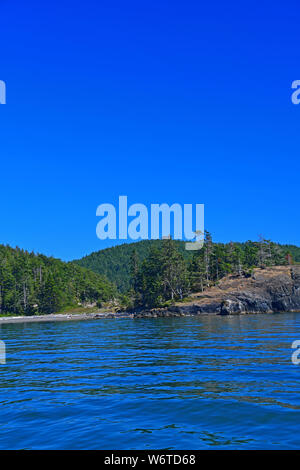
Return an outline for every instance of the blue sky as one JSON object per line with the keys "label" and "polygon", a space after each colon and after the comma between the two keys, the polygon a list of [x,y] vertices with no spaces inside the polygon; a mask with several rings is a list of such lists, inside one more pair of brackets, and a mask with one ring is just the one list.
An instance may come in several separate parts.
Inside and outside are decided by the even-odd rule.
{"label": "blue sky", "polygon": [[96,207],[102,203],[116,203],[119,195],[127,195],[129,203],[205,203],[205,227],[212,232],[216,241],[257,239],[259,233],[278,242],[299,244],[299,182],[300,107],[291,103],[291,82],[300,78],[299,45],[299,10],[285,1],[279,5],[274,2],[214,2],[210,5],[197,1],[106,2],[86,0],[82,2],[65,0],[48,2],[1,0],[0,7],[2,21],[0,33],[1,47],[0,78],[7,83],[7,105],[0,105],[1,211],[0,243],[7,243],[69,260],[110,245],[111,241],[101,241],[96,238]]}

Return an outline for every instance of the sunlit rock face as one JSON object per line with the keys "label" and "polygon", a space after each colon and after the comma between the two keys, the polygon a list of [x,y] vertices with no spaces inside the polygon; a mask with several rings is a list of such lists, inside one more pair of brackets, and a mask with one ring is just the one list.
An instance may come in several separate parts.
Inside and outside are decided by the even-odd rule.
{"label": "sunlit rock face", "polygon": [[152,317],[171,316],[194,315],[207,314],[230,315],[300,311],[300,266],[279,266],[262,269],[255,269],[251,278],[229,276],[221,280],[218,285],[211,288],[202,293],[193,294],[192,298],[184,303],[177,304],[171,307],[138,312],[134,315],[137,317]]}

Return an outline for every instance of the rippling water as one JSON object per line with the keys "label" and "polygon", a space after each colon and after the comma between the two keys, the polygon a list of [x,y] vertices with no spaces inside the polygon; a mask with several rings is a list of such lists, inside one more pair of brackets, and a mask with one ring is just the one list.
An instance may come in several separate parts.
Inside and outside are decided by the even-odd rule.
{"label": "rippling water", "polygon": [[0,365],[0,449],[212,449],[217,448],[250,449],[299,448],[300,402],[299,367],[291,363],[291,342],[300,338],[300,314],[279,314],[229,317],[194,317],[155,319],[131,319],[1,325],[0,338],[5,341],[7,350],[7,365]]}

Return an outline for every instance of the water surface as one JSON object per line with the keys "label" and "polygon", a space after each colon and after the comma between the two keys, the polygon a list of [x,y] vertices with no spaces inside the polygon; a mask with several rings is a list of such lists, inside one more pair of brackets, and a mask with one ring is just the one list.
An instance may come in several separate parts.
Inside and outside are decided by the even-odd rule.
{"label": "water surface", "polygon": [[226,317],[215,316],[154,319],[114,319],[71,322],[54,322],[1,325],[0,339],[6,342],[7,364],[0,366],[0,449],[232,449],[294,449],[300,446],[299,428],[300,422],[300,367],[291,363],[291,343],[300,337],[300,314],[279,314]]}

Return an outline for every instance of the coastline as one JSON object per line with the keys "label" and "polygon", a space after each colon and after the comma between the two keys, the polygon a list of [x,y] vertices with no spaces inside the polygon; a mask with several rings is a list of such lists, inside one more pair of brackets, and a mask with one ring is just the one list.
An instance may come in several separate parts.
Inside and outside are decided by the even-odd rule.
{"label": "coastline", "polygon": [[133,317],[133,314],[121,313],[108,313],[95,312],[91,313],[67,314],[69,313],[43,315],[27,316],[14,316],[0,317],[0,326],[4,324],[21,323],[44,322],[70,321],[95,320],[109,318],[124,318]]}
{"label": "coastline", "polygon": [[218,285],[214,285],[203,292],[194,294],[189,298],[168,307],[156,308],[127,312],[118,312],[100,311],[71,313],[71,312],[44,315],[26,316],[16,316],[0,317],[0,326],[4,324],[19,323],[63,321],[74,321],[108,319],[130,318],[135,319],[143,318],[176,317],[204,315],[214,315],[225,316],[232,315],[265,314],[292,312],[300,312],[300,266],[279,266],[262,269],[256,268],[251,277],[228,276],[219,281]]}
{"label": "coastline", "polygon": [[[77,314],[57,314],[30,316],[8,317],[0,317],[0,326],[7,324],[17,324],[45,322],[58,322],[81,321],[96,320],[129,318],[133,319],[150,318],[182,317],[199,316],[224,316],[217,312],[199,312],[195,313],[189,312],[186,313],[182,312],[177,312],[166,309],[156,309],[152,311],[146,311],[130,313],[123,312],[117,313],[105,313]],[[226,316],[247,315],[255,315],[262,314],[267,315],[287,313],[300,313],[300,309],[285,311],[273,311],[238,313],[227,314]]]}

